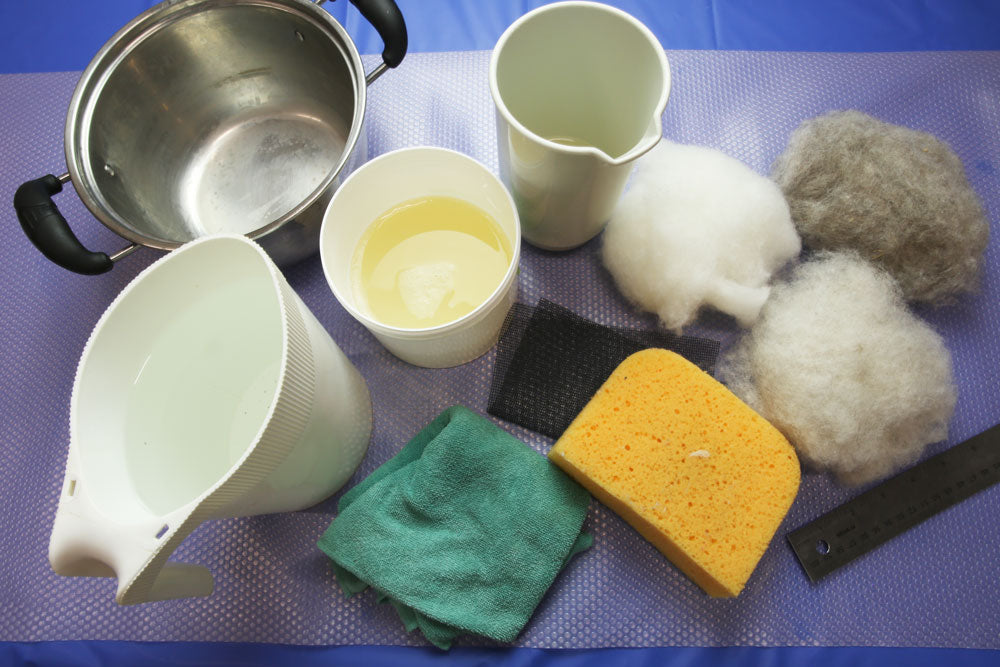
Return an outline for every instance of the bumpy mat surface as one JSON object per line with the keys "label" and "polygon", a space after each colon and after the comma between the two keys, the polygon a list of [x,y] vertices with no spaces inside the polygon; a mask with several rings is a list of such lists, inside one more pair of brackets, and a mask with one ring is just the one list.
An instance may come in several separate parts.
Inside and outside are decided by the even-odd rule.
{"label": "bumpy mat surface", "polygon": [[[72,275],[45,261],[23,238],[9,203],[0,215],[5,236],[0,303],[0,475],[0,638],[7,640],[109,639],[263,642],[307,644],[423,644],[422,638],[405,634],[390,607],[373,605],[367,594],[345,601],[316,542],[332,518],[336,499],[297,513],[211,522],[183,543],[176,558],[209,567],[217,587],[212,597],[119,608],[113,603],[113,580],[60,578],[48,569],[47,544],[63,473],[68,437],[68,405],[76,363],[91,329],[109,302],[156,253],[141,250],[100,278]],[[573,561],[546,596],[517,644],[531,647],[872,645],[1000,648],[1000,488],[990,489],[932,519],[816,585],[809,585],[782,536],[856,494],[817,474],[807,474],[788,518],[739,599],[710,600],[619,518],[594,501],[584,528],[595,535],[594,548]],[[719,148],[764,174],[799,121],[832,109],[854,108],[937,135],[957,150],[993,226],[982,290],[951,307],[919,311],[944,337],[953,355],[960,396],[948,440],[928,450],[936,452],[1000,421],[1000,181],[1000,53],[820,54],[670,51],[674,88],[662,122],[667,138]],[[394,359],[336,303],[325,283],[317,257],[286,270],[291,283],[361,371],[371,388],[376,414],[371,448],[350,486],[395,454],[409,438],[447,406],[458,402],[485,414],[495,352],[453,370],[421,370]],[[487,87],[488,53],[415,54],[371,86],[366,123],[370,156],[407,145],[430,144],[457,149],[497,169],[493,108]],[[20,181],[65,170],[62,149],[64,116],[78,73],[0,75],[0,191],[10,199]],[[625,304],[599,263],[599,239],[569,253],[546,253],[524,246],[520,276],[520,301],[549,298],[596,322],[616,327],[653,328],[656,322]],[[69,189],[55,200],[87,246],[113,252],[126,243],[100,226]],[[715,338],[726,350],[738,333],[732,320],[705,314],[685,333]],[[542,454],[553,441],[511,424],[494,420]]]}

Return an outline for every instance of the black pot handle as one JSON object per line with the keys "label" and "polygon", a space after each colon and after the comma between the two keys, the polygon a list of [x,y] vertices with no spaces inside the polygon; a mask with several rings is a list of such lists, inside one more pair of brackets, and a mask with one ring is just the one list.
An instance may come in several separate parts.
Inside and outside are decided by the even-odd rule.
{"label": "black pot handle", "polygon": [[52,196],[62,191],[63,180],[50,174],[20,185],[14,196],[14,207],[22,228],[30,241],[51,261],[64,268],[81,274],[94,275],[106,272],[113,267],[113,261],[106,253],[89,251],[78,240],[52,200]]}
{"label": "black pot handle", "polygon": [[404,19],[394,0],[351,0],[365,19],[371,23],[378,33],[384,44],[382,55],[384,66],[379,66],[368,78],[369,84],[387,67],[394,68],[402,62],[408,47],[408,39]]}

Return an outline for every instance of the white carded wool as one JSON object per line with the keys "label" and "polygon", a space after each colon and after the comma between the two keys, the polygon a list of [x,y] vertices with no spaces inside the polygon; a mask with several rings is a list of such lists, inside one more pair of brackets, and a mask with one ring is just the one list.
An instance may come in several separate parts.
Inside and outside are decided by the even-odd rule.
{"label": "white carded wool", "polygon": [[851,252],[823,252],[794,268],[787,282],[776,285],[756,324],[722,363],[721,374],[728,387],[789,438],[807,464],[833,472],[843,484],[860,484],[881,478],[917,460],[927,444],[944,440],[956,400],[950,355],[940,336],[908,310],[894,278]]}
{"label": "white carded wool", "polygon": [[657,313],[665,327],[676,331],[693,321],[702,305],[709,305],[732,316],[745,327],[754,322],[768,296],[770,275],[798,254],[802,245],[791,221],[788,207],[777,185],[734,158],[712,148],[678,144],[665,140],[639,161],[630,187],[621,199],[603,235],[603,260],[623,295],[642,309]]}
{"label": "white carded wool", "polygon": [[804,121],[793,133],[787,147],[772,166],[772,176],[785,193],[795,224],[805,244],[814,249],[853,249],[897,278],[906,300],[940,304],[952,301],[955,295],[975,289],[990,229],[979,200],[968,182],[960,159],[946,144],[930,134],[884,122],[858,111],[837,111]]}

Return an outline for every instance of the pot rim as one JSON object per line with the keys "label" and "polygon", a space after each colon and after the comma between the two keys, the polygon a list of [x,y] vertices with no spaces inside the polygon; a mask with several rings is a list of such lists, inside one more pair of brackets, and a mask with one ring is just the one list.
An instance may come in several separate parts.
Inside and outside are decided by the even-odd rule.
{"label": "pot rim", "polygon": [[114,34],[93,57],[78,81],[67,111],[64,134],[64,146],[67,169],[77,194],[91,213],[105,226],[120,236],[141,245],[162,250],[173,250],[188,241],[172,241],[146,235],[132,228],[105,203],[90,169],[89,149],[79,143],[87,135],[94,108],[106,82],[126,58],[147,39],[165,27],[197,13],[235,6],[269,7],[296,14],[310,21],[329,35],[333,33],[340,40],[341,50],[347,59],[355,90],[354,114],[343,152],[337,165],[307,197],[290,211],[245,235],[252,239],[258,239],[299,216],[321,198],[338,176],[356,146],[364,121],[367,87],[363,64],[355,44],[345,29],[317,3],[306,0],[167,0],[138,15]]}

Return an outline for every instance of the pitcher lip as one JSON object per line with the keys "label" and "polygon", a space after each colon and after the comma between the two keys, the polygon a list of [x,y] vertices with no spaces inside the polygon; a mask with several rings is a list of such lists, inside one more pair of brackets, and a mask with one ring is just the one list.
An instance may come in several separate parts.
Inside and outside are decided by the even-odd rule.
{"label": "pitcher lip", "polygon": [[630,23],[640,31],[654,49],[663,71],[663,83],[660,95],[654,107],[651,119],[662,117],[668,100],[672,83],[669,62],[662,46],[649,28],[629,13],[615,7],[588,0],[565,0],[541,6],[524,14],[511,23],[501,35],[491,52],[489,74],[489,85],[495,107],[509,125],[551,150],[571,155],[592,155],[611,165],[621,165],[632,161],[655,147],[662,136],[662,130],[654,137],[643,136],[635,145],[618,157],[613,157],[601,149],[590,146],[569,146],[546,139],[526,127],[510,112],[500,94],[497,79],[498,56],[513,32],[537,15],[568,6],[586,7],[612,14]]}

